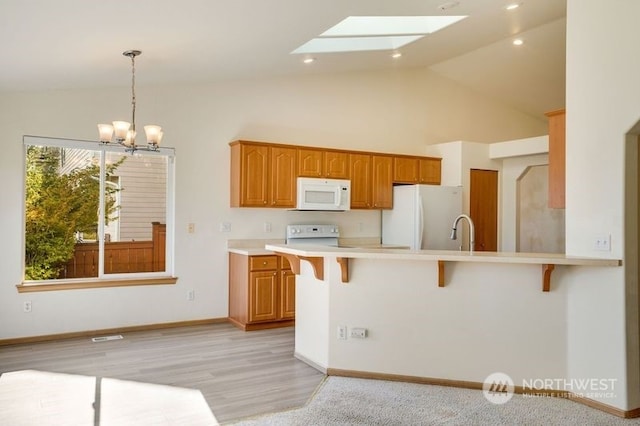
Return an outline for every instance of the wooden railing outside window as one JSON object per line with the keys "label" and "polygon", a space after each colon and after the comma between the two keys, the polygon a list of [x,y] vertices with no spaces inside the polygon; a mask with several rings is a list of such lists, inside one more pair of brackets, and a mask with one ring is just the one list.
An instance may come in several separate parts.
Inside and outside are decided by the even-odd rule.
{"label": "wooden railing outside window", "polygon": [[[105,274],[165,271],[166,225],[153,221],[152,226],[152,241],[105,242]],[[85,278],[98,276],[98,242],[91,243],[78,243],[75,247],[74,257],[66,264],[60,278]]]}

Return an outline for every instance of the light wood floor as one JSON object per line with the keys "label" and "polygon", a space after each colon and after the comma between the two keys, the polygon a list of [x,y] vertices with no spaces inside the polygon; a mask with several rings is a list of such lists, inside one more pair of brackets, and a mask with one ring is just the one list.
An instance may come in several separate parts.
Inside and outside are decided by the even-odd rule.
{"label": "light wood floor", "polygon": [[85,338],[0,347],[0,373],[27,369],[121,379],[199,389],[219,421],[224,422],[258,414],[283,410],[304,405],[324,378],[323,374],[293,357],[294,327],[248,332],[244,332],[228,324],[215,324],[153,331],[123,333],[124,339],[97,343]]}

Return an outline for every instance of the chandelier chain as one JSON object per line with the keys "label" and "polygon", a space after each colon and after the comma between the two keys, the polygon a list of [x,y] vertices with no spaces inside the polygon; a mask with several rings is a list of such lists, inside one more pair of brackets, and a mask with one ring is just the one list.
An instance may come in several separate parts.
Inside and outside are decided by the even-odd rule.
{"label": "chandelier chain", "polygon": [[136,104],[135,83],[135,55],[131,55],[132,73],[132,131],[135,132],[136,130],[135,124]]}

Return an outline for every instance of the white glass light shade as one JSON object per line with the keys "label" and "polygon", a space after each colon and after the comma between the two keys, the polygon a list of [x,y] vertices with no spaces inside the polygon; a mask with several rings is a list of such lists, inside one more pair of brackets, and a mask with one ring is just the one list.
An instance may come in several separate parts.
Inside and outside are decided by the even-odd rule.
{"label": "white glass light shade", "polygon": [[100,139],[101,142],[106,143],[110,142],[113,136],[114,130],[114,129],[113,125],[109,124],[98,124],[99,135]]}
{"label": "white glass light shade", "polygon": [[135,146],[135,143],[136,131],[132,130],[128,130],[126,134],[126,136],[123,142],[125,146]]}
{"label": "white glass light shade", "polygon": [[121,121],[114,121],[113,124],[115,135],[116,140],[120,141],[121,142],[125,141],[127,137],[127,131],[128,133],[130,127],[130,123],[129,122]]}
{"label": "white glass light shade", "polygon": [[159,145],[162,135],[162,127],[155,125],[145,125],[144,128],[146,136],[147,143],[153,145]]}

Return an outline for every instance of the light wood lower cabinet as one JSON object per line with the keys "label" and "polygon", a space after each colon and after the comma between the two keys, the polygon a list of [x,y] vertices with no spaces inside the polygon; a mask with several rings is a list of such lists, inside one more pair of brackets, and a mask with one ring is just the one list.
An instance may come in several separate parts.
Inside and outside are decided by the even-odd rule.
{"label": "light wood lower cabinet", "polygon": [[294,324],[295,314],[295,276],[290,269],[288,261],[280,256],[274,255],[247,256],[230,252],[229,257],[229,321],[238,327],[247,331],[260,329],[290,326]]}

